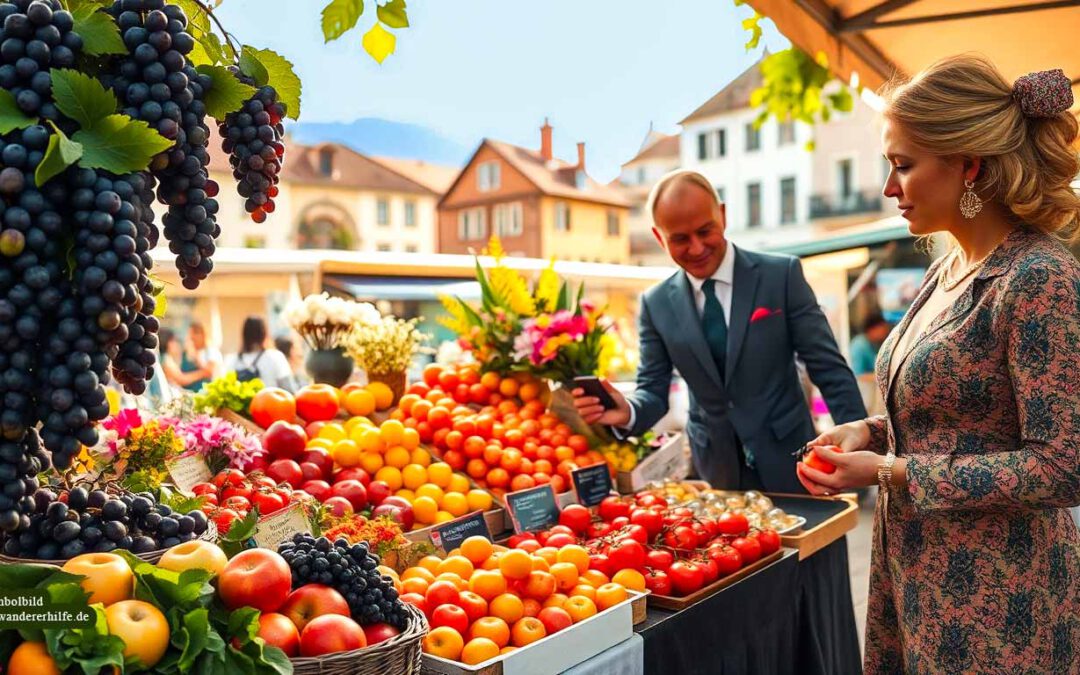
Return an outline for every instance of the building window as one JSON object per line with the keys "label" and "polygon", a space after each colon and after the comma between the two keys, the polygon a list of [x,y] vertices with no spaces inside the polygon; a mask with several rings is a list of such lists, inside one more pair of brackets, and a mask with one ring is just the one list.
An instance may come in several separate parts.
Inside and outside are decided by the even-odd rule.
{"label": "building window", "polygon": [[382,252],[390,252],[392,248],[390,243],[378,243],[377,246],[377,251]]}
{"label": "building window", "polygon": [[458,230],[459,240],[466,241],[470,240],[483,239],[486,237],[486,211],[482,208],[475,208],[462,210],[458,212]]}
{"label": "building window", "polygon": [[751,152],[759,150],[761,141],[760,134],[760,129],[756,127],[753,123],[747,123],[745,126],[745,143],[747,152]]}
{"label": "building window", "polygon": [[722,204],[726,202],[725,195],[725,188],[722,186],[715,186],[716,195],[720,203]]}
{"label": "building window", "polygon": [[560,201],[555,203],[555,231],[560,232],[566,232],[570,230],[571,223],[570,220],[570,209],[568,203]]}
{"label": "building window", "polygon": [[245,235],[243,239],[243,246],[246,248],[265,248],[266,244],[266,240],[265,236],[259,235]]}
{"label": "building window", "polygon": [[321,175],[329,177],[333,175],[333,151],[329,148],[325,148],[319,151],[319,168]]}
{"label": "building window", "polygon": [[747,184],[747,228],[755,228],[761,226],[761,184],[757,182]]}
{"label": "building window", "polygon": [[498,161],[484,162],[478,166],[478,189],[483,192],[497,190],[500,188],[500,165]]}
{"label": "building window", "polygon": [[698,136],[698,160],[704,160],[708,158],[708,141],[706,133],[700,133]]}
{"label": "building window", "polygon": [[780,182],[781,206],[780,220],[781,224],[786,224],[795,222],[796,218],[796,180],[794,177],[782,178]]}
{"label": "building window", "polygon": [[415,244],[407,244],[405,247],[405,251],[411,253],[417,253],[418,251],[418,246]]}
{"label": "building window", "polygon": [[607,210],[607,236],[619,236],[620,232],[619,213],[614,210]]}
{"label": "building window", "polygon": [[717,147],[718,151],[717,153],[719,157],[726,157],[726,129],[721,129],[717,131]]}
{"label": "building window", "polygon": [[499,204],[494,207],[494,213],[495,227],[497,234],[501,237],[520,236],[523,231],[523,208],[521,202],[514,202],[507,204]]}
{"label": "building window", "polygon": [[843,200],[850,198],[853,193],[853,160],[848,158],[837,161],[837,185],[839,197]]}
{"label": "building window", "polygon": [[795,123],[792,121],[778,123],[778,145],[781,146],[792,144],[796,141],[795,129]]}
{"label": "building window", "polygon": [[412,200],[404,202],[404,219],[406,227],[416,227],[416,203]]}
{"label": "building window", "polygon": [[387,199],[383,198],[379,198],[377,201],[377,224],[380,226],[385,226],[389,224],[389,204]]}

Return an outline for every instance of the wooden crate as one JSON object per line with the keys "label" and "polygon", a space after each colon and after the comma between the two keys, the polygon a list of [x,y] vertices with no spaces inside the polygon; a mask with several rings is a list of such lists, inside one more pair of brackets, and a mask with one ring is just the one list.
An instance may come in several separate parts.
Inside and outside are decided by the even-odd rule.
{"label": "wooden crate", "polygon": [[652,594],[648,597],[649,605],[672,610],[681,610],[704,599],[718,592],[780,559],[783,555],[784,550],[780,549],[761,559],[686,596],[677,597]]}
{"label": "wooden crate", "polygon": [[235,425],[239,426],[252,433],[261,436],[266,430],[251,420],[227,408],[220,408],[213,414],[217,417]]}
{"label": "wooden crate", "polygon": [[[507,519],[504,509],[500,508],[494,508],[485,512],[484,517],[493,539],[498,538],[505,530],[505,523]],[[408,532],[404,535],[409,541],[416,542],[431,543],[430,535],[435,526],[434,525]]]}
{"label": "wooden crate", "polygon": [[781,536],[782,545],[799,550],[799,560],[807,558],[838,539],[858,525],[858,496],[853,493],[845,493],[837,496],[822,497],[794,494],[769,494],[770,498],[779,497],[821,501],[844,502],[844,507],[840,512],[814,527],[806,528]]}

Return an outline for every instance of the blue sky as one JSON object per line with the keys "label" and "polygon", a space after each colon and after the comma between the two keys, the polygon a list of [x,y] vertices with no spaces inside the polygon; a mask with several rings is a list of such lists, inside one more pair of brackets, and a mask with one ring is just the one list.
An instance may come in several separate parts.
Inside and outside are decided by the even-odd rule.
{"label": "blue sky", "polygon": [[[521,0],[409,0],[410,28],[398,31],[397,51],[380,66],[363,52],[359,39],[374,19],[374,0],[369,0],[360,27],[334,43],[323,44],[318,14],[325,0],[225,0],[217,11],[223,23],[240,41],[274,49],[292,60],[304,83],[302,122],[349,122],[362,118],[378,118],[423,126],[471,151],[484,136],[530,147],[539,147],[539,127],[547,116],[554,128],[555,154],[566,159],[576,158],[575,142],[586,141],[588,171],[599,180],[617,177],[619,165],[633,156],[651,120],[659,131],[676,132],[677,122],[758,58],[760,50],[747,54],[741,20],[752,13],[748,7],[735,7],[732,0],[683,0],[664,2],[637,0],[552,0],[528,3]],[[768,21],[762,45],[774,50],[788,46]]]}

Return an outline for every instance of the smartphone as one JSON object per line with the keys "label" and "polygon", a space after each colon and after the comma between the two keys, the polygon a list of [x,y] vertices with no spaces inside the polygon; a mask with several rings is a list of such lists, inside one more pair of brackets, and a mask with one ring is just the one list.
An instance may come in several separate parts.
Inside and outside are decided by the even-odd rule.
{"label": "smartphone", "polygon": [[610,394],[604,387],[599,378],[595,376],[577,376],[573,381],[576,388],[580,388],[584,390],[585,395],[596,397],[602,406],[607,410],[611,410],[617,408],[617,404]]}

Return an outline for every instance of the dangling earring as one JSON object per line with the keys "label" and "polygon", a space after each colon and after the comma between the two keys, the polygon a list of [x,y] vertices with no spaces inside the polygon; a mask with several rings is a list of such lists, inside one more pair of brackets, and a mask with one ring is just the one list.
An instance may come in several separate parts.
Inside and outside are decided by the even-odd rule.
{"label": "dangling earring", "polygon": [[983,209],[983,202],[973,190],[975,185],[973,181],[965,180],[964,185],[967,190],[962,196],[959,205],[960,210],[963,216],[967,219],[972,219]]}

